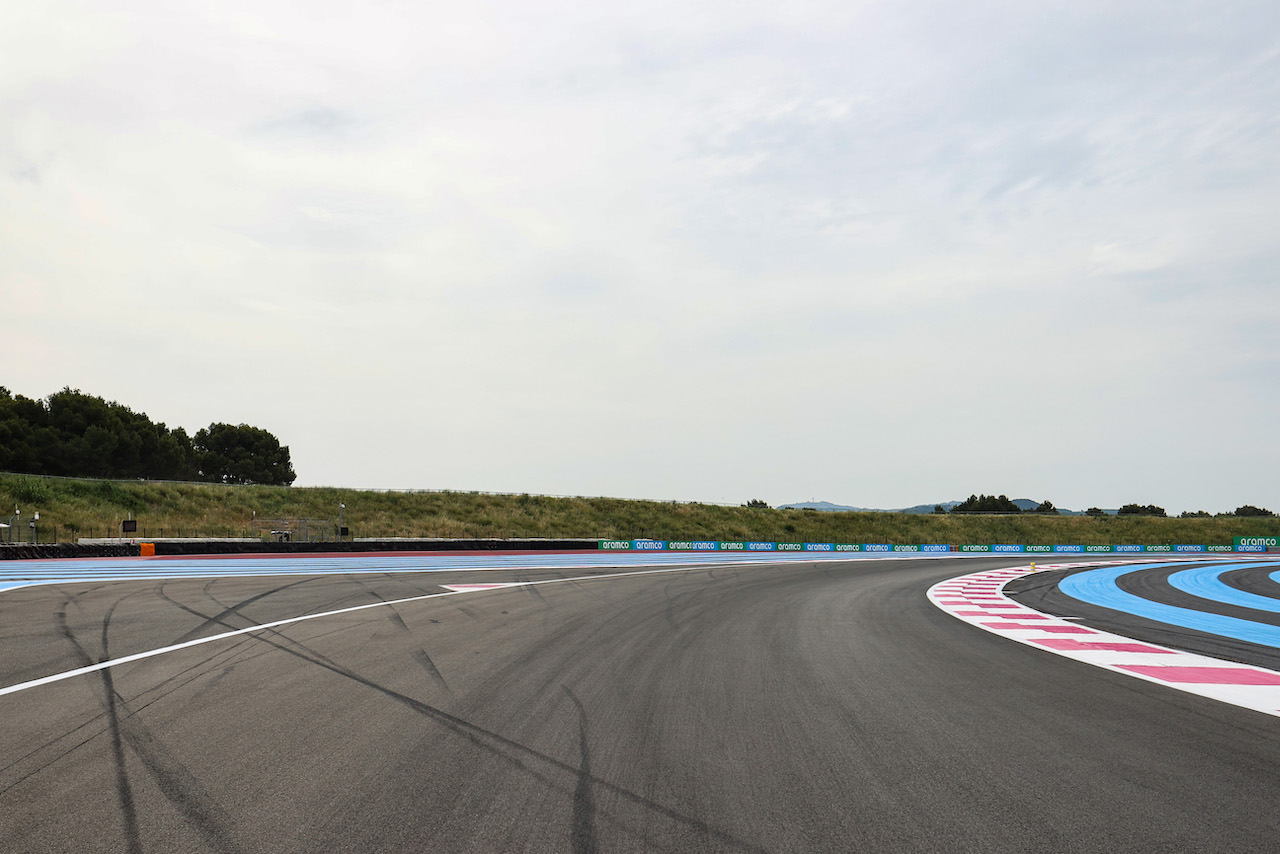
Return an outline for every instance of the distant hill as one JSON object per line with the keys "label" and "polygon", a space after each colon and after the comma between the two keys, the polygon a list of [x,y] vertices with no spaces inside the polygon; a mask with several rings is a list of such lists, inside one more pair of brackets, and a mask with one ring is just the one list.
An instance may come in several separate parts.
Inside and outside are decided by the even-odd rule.
{"label": "distant hill", "polygon": [[[937,503],[917,505],[912,507],[887,509],[883,508],[869,508],[835,504],[827,501],[819,501],[817,502],[804,502],[781,505],[775,509],[806,509],[824,512],[866,512],[889,513],[910,513],[921,514],[932,513]],[[945,509],[949,510],[960,503],[956,501],[939,502]]]}
{"label": "distant hill", "polygon": [[[1013,499],[1013,503],[1020,507],[1024,511],[1033,511],[1039,506],[1040,502],[1028,499]],[[1076,511],[1061,507],[1057,507],[1059,515],[1076,516],[1085,515],[1083,511]]]}
{"label": "distant hill", "polygon": [[897,510],[891,512],[897,512],[917,514],[929,514],[933,513],[936,506],[940,505],[945,509],[949,511],[961,502],[956,501],[949,501],[945,502],[938,502],[927,504],[923,504]]}
{"label": "distant hill", "polygon": [[[816,501],[780,505],[775,509],[786,509],[813,510],[821,512],[867,512],[890,513],[931,514],[938,505],[949,511],[961,503],[960,501],[949,501],[921,504],[903,508],[870,508],[836,504],[826,501]],[[1012,500],[1023,511],[1034,511],[1042,502],[1023,498]],[[1059,515],[1084,515],[1082,511],[1076,511],[1058,507]],[[1106,511],[1113,515],[1115,511]]]}
{"label": "distant hill", "polygon": [[839,505],[824,501],[818,502],[805,502],[790,504],[780,505],[775,509],[790,509],[813,510],[824,512],[844,512],[848,511],[867,512],[876,512],[869,509],[843,505]]}

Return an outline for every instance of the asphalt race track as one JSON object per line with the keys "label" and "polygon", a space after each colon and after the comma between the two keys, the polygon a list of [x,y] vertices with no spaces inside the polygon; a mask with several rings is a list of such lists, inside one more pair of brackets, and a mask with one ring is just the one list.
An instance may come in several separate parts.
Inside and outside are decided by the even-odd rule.
{"label": "asphalt race track", "polygon": [[[938,580],[1016,562],[986,558],[785,562],[682,570],[539,569],[162,579],[45,584],[0,591],[0,687],[259,624],[386,601],[409,600],[260,629],[0,695],[0,851],[7,852],[787,852],[1259,852],[1275,850],[1280,826],[1280,719],[1074,662],[979,630],[933,607],[924,594]],[[519,586],[446,596],[441,585],[521,581]]]}

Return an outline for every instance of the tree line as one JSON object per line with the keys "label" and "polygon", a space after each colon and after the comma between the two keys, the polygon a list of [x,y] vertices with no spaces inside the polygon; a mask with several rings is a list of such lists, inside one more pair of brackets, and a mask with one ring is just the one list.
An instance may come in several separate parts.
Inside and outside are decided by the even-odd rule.
{"label": "tree line", "polygon": [[[953,507],[950,512],[967,513],[1018,513],[1027,512],[1047,514],[1056,514],[1060,512],[1050,500],[1039,503],[1034,509],[1025,510],[1005,495],[970,494],[969,498]],[[948,512],[940,505],[936,505],[934,512],[939,513]]]}
{"label": "tree line", "polygon": [[[1061,513],[1051,501],[1046,500],[1031,510],[1025,510],[1005,495],[994,496],[974,495],[952,508],[950,512],[991,513],[1020,513],[1024,512],[1048,514]],[[1150,504],[1128,503],[1117,509],[1116,516],[1138,516],[1167,517],[1165,508]],[[1271,510],[1250,505],[1243,505],[1232,511],[1216,515],[1244,517],[1269,517],[1275,515]],[[1193,511],[1180,514],[1182,518],[1207,518],[1212,515],[1205,511]],[[1084,513],[1089,516],[1099,517],[1109,515],[1105,510],[1095,507],[1091,507]],[[948,511],[938,504],[933,511],[940,514]]]}
{"label": "tree line", "polygon": [[291,485],[296,478],[287,447],[268,431],[245,424],[214,423],[190,436],[182,427],[171,429],[121,404],[66,388],[42,400],[14,394],[0,385],[0,471],[28,474],[102,478],[196,481],[243,484]]}

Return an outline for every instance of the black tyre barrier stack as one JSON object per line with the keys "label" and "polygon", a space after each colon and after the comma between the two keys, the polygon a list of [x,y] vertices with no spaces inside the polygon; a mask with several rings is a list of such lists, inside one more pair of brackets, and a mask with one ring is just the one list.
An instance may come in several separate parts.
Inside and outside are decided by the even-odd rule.
{"label": "black tyre barrier stack", "polygon": [[598,551],[598,541],[594,539],[460,539],[456,540],[405,540],[336,542],[155,542],[156,556],[226,554],[308,554],[331,553],[466,551]]}
{"label": "black tyre barrier stack", "polygon": [[140,547],[137,543],[100,544],[84,545],[67,543],[57,544],[0,544],[0,560],[79,558],[136,557],[140,555]]}
{"label": "black tyre barrier stack", "polygon": [[[397,552],[469,551],[598,551],[598,541],[594,539],[539,539],[523,540],[472,539],[460,540],[325,542],[155,542],[156,556],[260,554],[297,554]],[[33,559],[127,557],[139,557],[140,551],[139,543],[83,544],[0,544],[0,559],[20,560]]]}

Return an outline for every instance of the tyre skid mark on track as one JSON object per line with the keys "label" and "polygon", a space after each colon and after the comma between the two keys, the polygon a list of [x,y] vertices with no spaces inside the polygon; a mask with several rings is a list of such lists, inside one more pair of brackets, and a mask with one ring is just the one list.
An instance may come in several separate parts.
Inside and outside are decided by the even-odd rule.
{"label": "tyre skid mark on track", "polygon": [[[143,850],[133,784],[126,761],[126,748],[136,757],[161,794],[179,814],[187,825],[197,832],[209,848],[227,854],[239,854],[240,848],[233,842],[230,830],[232,824],[224,810],[205,792],[196,779],[134,716],[135,712],[115,687],[112,670],[108,667],[97,670],[102,690],[101,703],[111,744],[118,806],[126,850],[132,854]],[[89,665],[93,664],[94,658],[67,621],[65,604],[57,611],[61,634],[70,643],[77,658]],[[117,607],[132,594],[127,594],[114,602],[103,615],[100,634],[101,656],[97,663],[110,660],[109,636],[111,621]]]}
{"label": "tyre skid mark on track", "polygon": [[579,724],[578,728],[580,761],[573,801],[573,821],[570,839],[574,854],[597,854],[598,850],[596,827],[597,810],[593,793],[593,779],[587,724],[587,714],[584,706],[566,684],[561,686],[576,708]]}
{"label": "tyre skid mark on track", "polygon": [[[223,620],[214,621],[227,628],[246,632],[240,640],[227,648],[211,655],[199,662],[160,682],[138,695],[143,696],[160,688],[180,677],[207,665],[217,668],[219,672],[207,686],[200,691],[206,691],[223,678],[234,668],[259,656],[270,654],[277,647],[268,643],[263,650],[259,648],[268,636],[279,638],[281,643],[309,649],[306,645],[275,630],[264,630],[264,637],[258,637]],[[355,626],[341,625],[328,631],[310,635],[309,640],[313,642],[320,639],[352,630]],[[211,620],[215,618],[198,610],[165,596],[176,607],[202,619]],[[193,675],[192,680],[201,678],[206,672],[200,672]],[[222,603],[210,595],[211,600],[223,608]],[[220,659],[227,659],[215,664]]]}
{"label": "tyre skid mark on track", "polygon": [[940,582],[929,589],[928,598],[937,607],[960,620],[988,632],[1040,649],[1117,673],[1271,715],[1280,717],[1280,672],[1173,649],[1079,625],[1062,618],[1036,611],[1011,599],[1002,592],[1006,583],[1038,570],[1110,566],[1144,561],[1106,561],[1102,562],[1013,567],[974,573]]}
{"label": "tyre skid mark on track", "polygon": [[595,828],[601,821],[620,827],[648,843],[656,850],[657,842],[649,838],[644,827],[631,825],[623,819],[602,810],[596,805],[593,792],[597,789],[610,793],[657,816],[696,831],[722,845],[738,851],[769,854],[768,850],[631,790],[596,776],[591,770],[585,710],[567,686],[560,686],[571,698],[579,714],[579,762],[575,764],[558,759],[374,680],[301,643],[273,632],[269,636],[255,639],[277,651],[290,655],[370,689],[436,723],[490,755],[512,766],[546,786],[569,791],[571,777],[574,802],[574,817],[571,837],[574,853],[591,854],[595,851]]}
{"label": "tyre skid mark on track", "polygon": [[[117,659],[101,661],[70,670],[0,688],[0,696],[16,693],[67,679],[209,643],[270,630],[306,621],[353,613],[373,608],[392,606],[430,599],[484,592],[494,588],[476,589],[468,587],[463,589],[368,603],[331,610],[304,614],[253,625],[124,656]],[[523,586],[624,579],[632,576],[643,577],[651,575],[700,571],[706,567],[691,565],[557,578],[523,582]],[[68,602],[79,594],[72,594]]]}
{"label": "tyre skid mark on track", "polygon": [[[255,594],[232,605],[225,605],[215,598],[209,588],[211,584],[205,585],[204,592],[213,601],[217,602],[223,609],[220,613],[206,617],[203,623],[175,639],[174,643],[180,643],[198,636],[206,628],[216,624],[221,625],[228,625],[225,619],[233,614],[248,622],[253,622],[241,613],[241,609],[261,600],[288,589],[313,581],[313,578],[304,578]],[[177,604],[163,592],[163,584],[159,593],[166,599]]]}
{"label": "tyre skid mark on track", "polygon": [[[162,789],[172,789],[179,798],[201,801],[203,793],[189,786],[195,781],[185,778],[185,768],[171,768],[165,755],[157,762],[142,755],[148,744],[131,743],[127,720],[162,694],[157,690],[166,685],[178,686],[203,678],[218,679],[239,661],[280,650],[374,689],[510,763],[552,788],[574,794],[574,835],[570,840],[576,852],[596,851],[598,829],[605,826],[622,828],[655,849],[665,846],[651,834],[654,818],[698,833],[711,842],[740,851],[765,851],[762,847],[718,829],[692,816],[593,774],[588,738],[587,712],[568,686],[561,686],[576,707],[578,722],[578,754],[568,761],[537,750],[385,686],[321,654],[277,630],[282,625],[389,604],[394,612],[396,603],[437,597],[445,594],[433,593],[385,603],[378,602],[241,628],[218,635],[112,661],[108,660],[105,631],[99,660],[89,654],[86,667],[105,683],[121,709],[121,736]],[[115,691],[110,667],[180,648],[231,637],[224,647],[127,700]],[[222,850],[234,850],[234,843],[220,827],[218,805],[209,802],[187,807],[174,803],[195,831],[210,830],[204,844]],[[189,607],[168,596],[160,585],[159,595],[210,626],[233,628],[233,621],[249,620],[239,608],[218,601],[207,584],[204,591],[215,607]],[[533,584],[566,583],[576,588],[591,580],[663,573],[694,573],[706,567],[682,566],[637,573],[614,573],[560,578],[514,585],[536,594]],[[742,567],[727,566],[718,574],[708,569],[709,578],[743,583]],[[639,820],[618,809],[617,801],[626,801],[650,817]],[[676,596],[681,606],[688,606],[701,592]],[[350,621],[343,621],[328,634],[351,630]],[[89,739],[105,734],[107,727],[100,714],[97,733]],[[170,787],[161,778],[170,769],[179,773],[169,778]],[[25,684],[0,691],[2,693],[35,685]],[[55,676],[68,678],[84,670]],[[151,693],[147,703],[135,702]]]}
{"label": "tyre skid mark on track", "polygon": [[[109,726],[104,722],[108,714],[104,711],[85,720],[70,730],[34,747],[0,767],[0,776],[12,771],[21,775],[0,787],[0,796],[108,732]],[[134,714],[144,710],[154,703],[207,675],[206,664],[219,670],[209,683],[199,691],[207,690],[220,681],[239,663],[265,653],[261,652],[246,656],[242,655],[246,648],[252,646],[254,639],[246,639],[211,654],[202,660],[127,699]],[[34,763],[34,767],[24,772],[17,769],[25,763]],[[59,746],[71,738],[80,738],[69,746]],[[41,758],[41,754],[51,750],[57,751],[54,755]],[[199,696],[199,692],[190,701],[194,702]]]}
{"label": "tyre skid mark on track", "polygon": [[[110,671],[104,670],[99,674],[103,695],[101,702],[107,719],[107,728],[110,736],[117,800],[126,848],[129,854],[140,854],[142,848],[135,801],[128,773],[117,697]],[[79,641],[67,621],[65,602],[57,613],[60,631],[73,648],[77,657],[87,664],[93,660],[89,652]],[[103,657],[108,653],[108,631],[111,618],[122,597],[110,606],[102,619],[101,638]]]}
{"label": "tyre skid mark on track", "polygon": [[[444,677],[431,657],[395,606],[391,605],[387,618],[397,629],[413,640],[417,648],[412,651],[411,657],[436,685],[440,687],[447,694],[452,697],[453,693]],[[370,589],[370,594],[385,602],[385,598],[374,590]]]}
{"label": "tyre skid mark on track", "polygon": [[[218,674],[201,691],[207,690],[223,678],[239,664],[269,653],[272,645],[265,650],[257,650],[258,645],[266,638],[246,633],[241,639],[227,649],[207,657],[202,661],[157,684],[150,689],[152,691],[181,676],[208,665],[219,668]],[[224,610],[216,615],[210,615],[173,599],[162,592],[162,597],[178,608],[203,620],[203,625],[221,625],[228,629],[244,631],[244,627],[235,626],[225,619],[232,613],[249,623],[253,622],[238,611],[239,606],[230,609],[209,591],[207,584],[205,592],[210,601]],[[266,630],[264,634],[280,638],[281,643],[292,644],[307,649],[302,643],[294,640],[275,630]],[[312,641],[333,634],[349,631],[353,626],[339,626],[338,628],[311,636]],[[216,665],[212,662],[225,656],[226,662]],[[202,677],[206,671],[200,671],[193,679]],[[137,696],[145,696],[146,691]]]}

